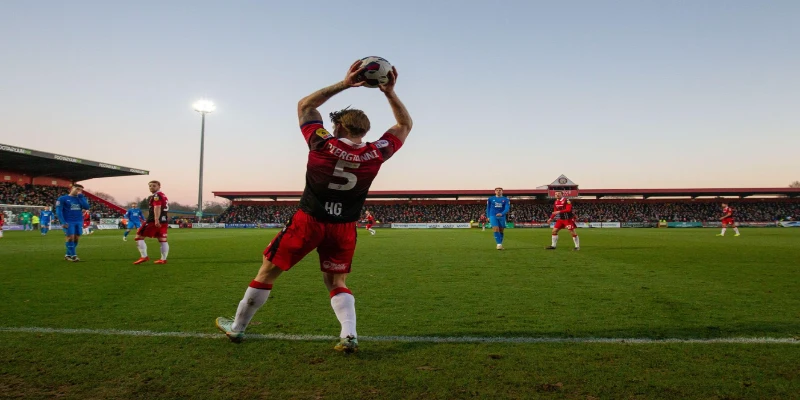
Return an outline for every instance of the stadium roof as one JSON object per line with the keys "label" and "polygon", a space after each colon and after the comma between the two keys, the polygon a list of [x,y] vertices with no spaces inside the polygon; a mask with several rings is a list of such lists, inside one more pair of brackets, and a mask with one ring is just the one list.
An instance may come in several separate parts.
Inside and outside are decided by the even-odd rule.
{"label": "stadium roof", "polygon": [[48,176],[74,181],[80,181],[95,178],[137,175],[148,175],[149,171],[88,160],[13,146],[0,144],[0,170],[4,170],[23,173],[33,177]]}
{"label": "stadium roof", "polygon": [[[701,197],[733,196],[743,198],[753,196],[779,196],[800,197],[800,188],[697,188],[675,189],[581,189],[579,193],[581,197],[588,197],[601,198],[611,196],[631,196],[645,199],[655,197],[667,198],[672,197]],[[494,190],[418,190],[414,191],[369,191],[368,199],[435,199],[488,197],[494,194]],[[286,200],[300,198],[302,191],[213,191],[214,195],[231,200],[258,199]],[[512,197],[547,197],[547,189],[526,189],[524,190],[504,190],[505,195]]]}

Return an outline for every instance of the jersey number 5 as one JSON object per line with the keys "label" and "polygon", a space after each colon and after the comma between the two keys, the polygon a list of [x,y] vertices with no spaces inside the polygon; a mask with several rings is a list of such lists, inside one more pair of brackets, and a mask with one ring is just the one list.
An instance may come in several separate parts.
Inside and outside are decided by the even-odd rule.
{"label": "jersey number 5", "polygon": [[333,176],[338,177],[346,178],[348,182],[345,184],[330,183],[328,186],[329,189],[335,190],[346,191],[351,189],[356,186],[357,181],[357,177],[355,174],[345,171],[345,168],[352,169],[356,169],[360,167],[360,163],[356,163],[350,162],[343,160],[339,160],[336,165],[333,172]]}

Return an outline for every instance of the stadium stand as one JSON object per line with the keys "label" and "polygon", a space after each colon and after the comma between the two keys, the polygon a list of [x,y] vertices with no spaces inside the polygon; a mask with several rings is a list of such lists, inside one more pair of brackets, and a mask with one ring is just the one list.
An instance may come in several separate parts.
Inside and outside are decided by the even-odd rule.
{"label": "stadium stand", "polygon": [[[618,201],[576,200],[575,210],[580,221],[656,222],[660,220],[691,222],[716,221],[721,214],[720,204],[723,200],[703,201],[680,200],[635,201]],[[485,204],[460,204],[451,201],[434,204],[366,204],[365,209],[371,210],[382,222],[411,223],[466,222],[476,220],[485,210]],[[736,211],[737,219],[741,221],[771,221],[785,219],[797,220],[800,216],[800,200],[776,199],[770,201],[726,200]],[[286,221],[297,208],[297,203],[260,205],[253,203],[233,204],[219,219],[221,223],[281,223]],[[552,211],[551,203],[517,202],[512,201],[511,220],[522,222],[541,222],[546,221]]]}
{"label": "stadium stand", "polygon": [[[797,220],[800,216],[800,188],[781,188],[705,189],[582,189],[580,199],[575,200],[575,209],[580,221],[593,222],[615,221],[622,222],[654,222],[662,220],[681,222],[719,221],[722,202],[728,202],[736,211],[736,218],[740,221],[754,221]],[[434,223],[465,222],[476,220],[485,210],[485,199],[493,192],[477,190],[451,191],[371,191],[365,208],[373,212],[380,221],[390,223]],[[223,223],[281,223],[286,221],[297,208],[300,192],[213,192],[217,196],[232,200],[232,205],[218,220]],[[552,211],[552,202],[546,198],[547,190],[533,189],[529,190],[508,190],[504,193],[513,199],[510,219],[519,222],[545,222]],[[732,198],[723,198],[719,196],[736,196]]]}
{"label": "stadium stand", "polygon": [[[138,175],[149,175],[148,171],[61,155],[7,145],[0,143],[0,204],[42,206],[53,206],[57,198],[68,191],[68,186],[73,182],[95,178]],[[84,192],[90,201],[91,207],[90,211],[94,219],[120,216],[125,210],[121,207],[98,197],[88,192]]]}

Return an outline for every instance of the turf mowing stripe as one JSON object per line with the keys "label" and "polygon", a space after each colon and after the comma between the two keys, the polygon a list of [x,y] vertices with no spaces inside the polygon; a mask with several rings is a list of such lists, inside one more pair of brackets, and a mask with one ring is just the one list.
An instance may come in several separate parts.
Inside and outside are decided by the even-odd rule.
{"label": "turf mowing stripe", "polygon": [[[460,343],[604,343],[629,344],[694,343],[703,344],[722,343],[745,344],[800,344],[800,340],[795,338],[743,337],[713,338],[670,338],[664,339],[642,338],[590,338],[528,337],[441,337],[419,336],[359,336],[359,340],[363,341],[386,342]],[[167,337],[217,339],[226,338],[220,333],[215,334],[194,332],[169,332],[97,329],[75,329],[32,327],[0,327],[0,332],[33,333],[68,334],[108,335],[150,337]],[[255,340],[325,341],[336,340],[339,337],[316,335],[260,334],[247,334],[246,339]]]}

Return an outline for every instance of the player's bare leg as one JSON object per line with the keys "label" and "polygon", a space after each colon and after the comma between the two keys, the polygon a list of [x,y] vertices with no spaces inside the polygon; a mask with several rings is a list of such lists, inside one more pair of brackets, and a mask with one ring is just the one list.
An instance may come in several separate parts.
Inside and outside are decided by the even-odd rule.
{"label": "player's bare leg", "polygon": [[273,284],[283,271],[265,257],[263,257],[262,265],[259,270],[255,279],[251,282],[238,306],[234,319],[222,317],[216,318],[216,326],[225,333],[232,342],[237,343],[241,342],[244,338],[244,333],[248,325],[257,311],[264,305],[270,295]]}
{"label": "player's bare leg", "polygon": [[351,291],[347,288],[346,283],[347,274],[336,274],[324,272],[323,277],[324,282],[330,294],[331,301],[331,305],[341,325],[340,341],[333,349],[349,353],[356,352],[358,348],[356,325],[355,301]]}
{"label": "player's bare leg", "polygon": [[573,241],[575,246],[573,250],[578,251],[576,250],[580,250],[580,241],[578,235],[575,230],[576,229],[571,229],[570,232],[572,236]]}
{"label": "player's bare leg", "polygon": [[140,254],[140,258],[132,264],[138,265],[145,262],[149,260],[146,243],[145,242],[144,237],[137,234],[135,241],[137,245],[137,249],[139,250]]}
{"label": "player's bare leg", "polygon": [[554,250],[557,248],[558,236],[560,229],[556,228],[555,227],[552,231],[551,238],[551,245],[545,248],[548,250]]}
{"label": "player's bare leg", "polygon": [[166,264],[167,262],[167,258],[169,250],[169,245],[166,238],[159,238],[161,258],[160,259],[155,261],[154,264]]}

